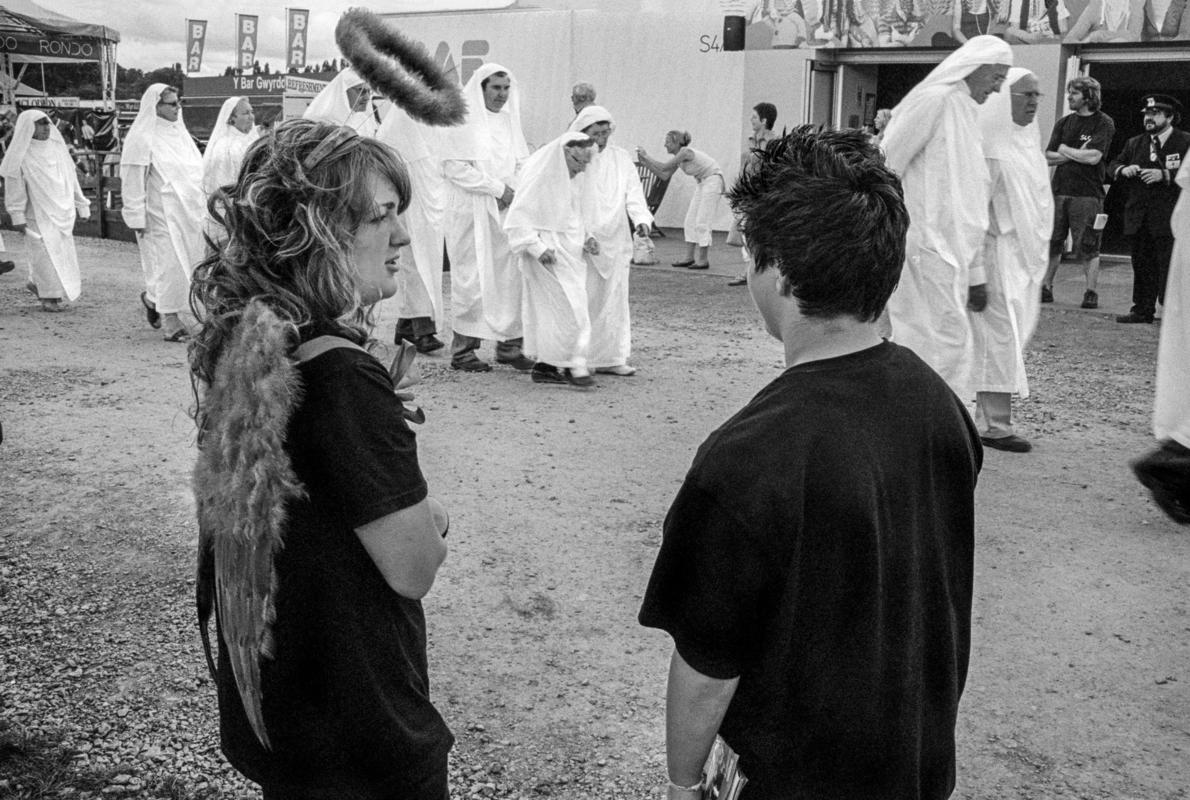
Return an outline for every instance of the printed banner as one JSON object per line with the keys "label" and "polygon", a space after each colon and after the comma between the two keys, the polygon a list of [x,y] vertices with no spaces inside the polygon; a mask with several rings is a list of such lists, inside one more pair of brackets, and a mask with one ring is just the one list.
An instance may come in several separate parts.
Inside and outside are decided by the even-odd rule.
{"label": "printed banner", "polygon": [[238,57],[237,67],[242,70],[251,71],[256,59],[257,45],[258,15],[252,15],[236,14],[236,37]]}
{"label": "printed banner", "polygon": [[288,9],[287,16],[287,70],[306,68],[307,42],[309,15],[309,10],[295,9]]}
{"label": "printed banner", "polygon": [[202,62],[207,26],[207,20],[188,20],[186,22],[187,29],[186,40],[187,44],[186,69],[187,74],[200,71]]}

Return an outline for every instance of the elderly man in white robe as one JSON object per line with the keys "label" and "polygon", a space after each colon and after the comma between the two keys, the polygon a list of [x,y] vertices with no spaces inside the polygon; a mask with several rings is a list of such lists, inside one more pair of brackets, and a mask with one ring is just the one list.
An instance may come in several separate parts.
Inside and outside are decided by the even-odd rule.
{"label": "elderly man in white robe", "polygon": [[1026,399],[1029,392],[1023,353],[1039,319],[1040,285],[1048,263],[1048,242],[1052,227],[1053,201],[1049,188],[1049,175],[1035,118],[1041,94],[1035,74],[1023,68],[1011,68],[1006,77],[1007,90],[992,96],[980,109],[979,117],[991,181],[990,224],[982,259],[987,281],[987,305],[983,312],[970,312],[974,351],[972,382],[976,393],[975,420],[984,446],[1008,452],[1029,452],[1032,444],[1014,432],[1011,419],[1012,394]]}
{"label": "elderly man in white robe", "polygon": [[142,96],[137,117],[130,128],[120,158],[124,223],[137,234],[146,286],[141,298],[150,325],[161,328],[166,342],[187,341],[189,334],[179,315],[188,307],[190,278],[194,266],[204,254],[203,223],[205,216],[205,198],[202,188],[202,158],[182,119],[181,102],[176,89],[157,82],[148,87]]}
{"label": "elderly man in white robe", "polygon": [[595,143],[584,133],[568,132],[540,148],[526,162],[519,188],[504,223],[512,249],[517,256],[525,287],[524,350],[536,359],[530,375],[534,383],[559,385],[570,384],[584,389],[595,385],[588,365],[591,331],[587,292],[587,266],[583,254],[598,252],[598,243],[586,233],[581,209],[580,184],[576,179],[592,158]]}
{"label": "elderly man in white robe", "polygon": [[203,155],[203,191],[209,197],[218,188],[235,182],[248,148],[260,135],[255,125],[255,114],[248,97],[229,97],[222,105]]}
{"label": "elderly man in white robe", "polygon": [[597,147],[581,179],[581,207],[588,236],[595,238],[598,248],[586,253],[588,306],[591,323],[591,342],[588,357],[589,364],[596,372],[622,376],[634,375],[636,369],[628,364],[631,351],[631,329],[629,303],[629,279],[633,241],[624,220],[629,218],[638,235],[647,236],[653,222],[635,166],[628,151],[608,143],[615,123],[606,108],[596,105],[583,107],[568,129],[584,133],[592,139]]}
{"label": "elderly man in white robe", "polygon": [[901,281],[887,304],[893,341],[910,348],[943,377],[964,403],[973,400],[971,382],[972,339],[966,307],[980,313],[986,306],[986,275],[976,263],[987,231],[990,178],[983,151],[976,109],[998,91],[1012,62],[1012,50],[1000,39],[987,35],[973,37],[931,71],[893,111],[882,144],[889,166],[900,174],[911,222],[907,237],[906,261]]}
{"label": "elderly man in white robe", "polygon": [[400,154],[408,170],[412,189],[409,205],[403,215],[411,243],[403,249],[399,260],[398,287],[395,297],[398,304],[398,316],[394,338],[396,342],[409,341],[422,353],[428,354],[442,349],[445,345],[436,335],[443,320],[442,282],[447,185],[442,173],[440,150],[442,136],[440,132],[414,119],[401,107],[394,105],[387,111],[376,137]]}
{"label": "elderly man in white robe", "polygon": [[90,218],[90,205],[79,184],[76,168],[61,134],[46,114],[39,110],[26,110],[19,115],[11,141],[0,164],[0,175],[4,178],[5,204],[15,229],[25,234],[30,257],[29,287],[38,297],[44,311],[61,311],[63,298],[72,302],[80,296],[81,285],[78,259],[73,236],[76,217]]}
{"label": "elderly man in white robe", "polygon": [[484,339],[496,341],[496,361],[521,370],[531,369],[534,363],[523,354],[522,282],[502,224],[516,193],[518,171],[530,154],[521,128],[520,91],[510,70],[490,61],[474,73],[462,91],[468,107],[466,123],[447,132],[442,167],[450,186],[446,224],[446,243],[451,266],[452,323],[454,330],[451,365],[453,369],[471,372],[489,372],[491,365],[479,358],[476,352]]}
{"label": "elderly man in white robe", "polygon": [[1156,450],[1133,462],[1132,467],[1143,485],[1151,490],[1154,500],[1171,519],[1183,525],[1190,524],[1190,159],[1183,162],[1174,179],[1181,191],[1170,220],[1175,241],[1169,269],[1158,351],[1153,431],[1159,445]]}
{"label": "elderly man in white robe", "polygon": [[375,137],[380,124],[372,105],[372,90],[355,70],[349,67],[340,71],[315,97],[303,113],[303,118],[349,127],[364,136]]}

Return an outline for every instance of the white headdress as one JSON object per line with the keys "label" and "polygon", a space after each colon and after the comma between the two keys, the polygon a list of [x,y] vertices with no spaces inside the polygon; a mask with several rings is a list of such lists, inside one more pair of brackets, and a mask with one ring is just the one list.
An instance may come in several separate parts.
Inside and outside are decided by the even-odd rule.
{"label": "white headdress", "polygon": [[563,200],[569,196],[571,177],[566,161],[564,147],[575,142],[589,141],[589,137],[583,133],[567,132],[535,151],[526,162],[521,174],[520,183],[504,224],[505,229],[520,228],[561,232],[567,230],[570,224],[570,204]]}
{"label": "white headdress", "polygon": [[594,124],[602,122],[608,122],[614,130],[614,121],[609,113],[604,107],[596,105],[591,105],[583,108],[578,114],[568,127],[568,131],[582,131],[586,128]]}
{"label": "white headdress", "polygon": [[0,166],[0,175],[6,179],[16,179],[20,177],[20,169],[29,149],[36,121],[43,119],[50,120],[50,141],[55,143],[68,153],[64,140],[56,125],[54,125],[46,113],[40,110],[32,109],[22,112],[17,118],[13,135]]}
{"label": "white headdress", "polygon": [[483,81],[498,72],[507,73],[511,84],[509,98],[500,113],[508,114],[511,118],[514,156],[519,159],[528,156],[529,150],[522,130],[520,108],[520,94],[517,82],[511,71],[497,63],[489,62],[478,69],[463,88],[463,97],[467,106],[467,116],[462,126],[450,129],[446,135],[443,159],[474,161],[484,161],[491,160],[490,146],[491,138],[488,134],[488,114],[484,99]]}
{"label": "white headdress", "polygon": [[[156,83],[149,86],[142,95],[137,116],[130,128],[124,142],[121,157],[121,166],[137,165],[148,166],[150,162],[154,132],[158,125],[168,123],[157,115],[156,107],[165,90],[176,91],[165,83]],[[180,106],[177,120],[172,124],[186,131]],[[197,146],[191,142],[195,156],[198,156]],[[187,132],[186,139],[190,138]]]}

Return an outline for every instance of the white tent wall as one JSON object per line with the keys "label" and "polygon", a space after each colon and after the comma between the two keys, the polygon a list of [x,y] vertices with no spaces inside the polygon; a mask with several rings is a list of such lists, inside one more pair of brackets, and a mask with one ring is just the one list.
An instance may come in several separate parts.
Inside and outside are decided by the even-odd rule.
{"label": "white tent wall", "polygon": [[[604,12],[574,11],[574,53],[571,82],[586,81],[596,85],[598,104],[606,106],[617,121],[613,141],[629,151],[641,144],[653,158],[666,159],[664,136],[669,129],[690,131],[693,146],[718,160],[728,180],[733,180],[743,145],[741,120],[745,65],[745,52],[700,52],[701,36],[722,28],[722,16],[666,16],[651,14],[609,14]],[[671,181],[657,216],[659,226],[681,227],[696,183],[680,171]],[[724,231],[730,223],[730,211],[723,201],[712,226]],[[574,116],[566,101],[566,123]]]}
{"label": "white tent wall", "polygon": [[[511,10],[491,13],[403,15],[388,15],[405,34],[422,42],[431,53],[438,53],[440,43],[445,43],[462,78],[470,74],[478,60],[501,63],[513,72],[522,91],[522,122],[530,146],[539,146],[562,133],[574,116],[569,100],[572,84],[583,79],[596,85],[599,100],[616,118],[615,143],[629,150],[641,144],[656,158],[667,157],[662,143],[667,129],[689,129],[695,146],[718,160],[730,180],[734,175],[743,143],[741,121],[746,53],[700,52],[703,35],[722,34],[722,15],[671,15],[590,11]],[[680,172],[672,181],[658,215],[659,225],[680,228],[694,185],[693,181]],[[730,222],[730,212],[723,202],[713,227],[724,231]],[[468,55],[486,46],[486,54]]]}

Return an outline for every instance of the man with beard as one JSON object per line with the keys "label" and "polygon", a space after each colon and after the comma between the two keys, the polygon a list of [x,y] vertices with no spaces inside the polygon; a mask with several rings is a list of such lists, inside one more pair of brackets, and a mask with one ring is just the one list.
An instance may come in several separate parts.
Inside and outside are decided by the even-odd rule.
{"label": "man with beard", "polygon": [[1052,288],[1068,233],[1072,238],[1075,257],[1083,266],[1086,283],[1081,308],[1098,309],[1097,280],[1100,262],[1101,216],[1103,211],[1105,172],[1104,160],[1115,133],[1114,120],[1100,110],[1101,86],[1095,79],[1080,75],[1067,83],[1067,103],[1072,113],[1056,122],[1046,152],[1047,163],[1054,168],[1051,180],[1055,212],[1054,225],[1051,236],[1049,265],[1041,286],[1041,303],[1054,302]]}
{"label": "man with beard", "polygon": [[1109,167],[1109,173],[1116,182],[1126,182],[1128,192],[1125,208],[1124,232],[1130,239],[1132,268],[1134,273],[1133,300],[1130,312],[1116,317],[1117,323],[1151,323],[1154,318],[1156,301],[1164,304],[1166,282],[1174,240],[1170,224],[1171,214],[1181,191],[1175,178],[1190,146],[1190,134],[1172,127],[1180,120],[1181,106],[1175,98],[1161,94],[1151,94],[1142,98],[1145,133],[1132,137]]}

